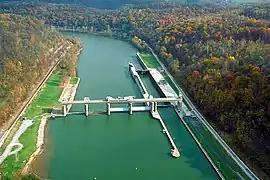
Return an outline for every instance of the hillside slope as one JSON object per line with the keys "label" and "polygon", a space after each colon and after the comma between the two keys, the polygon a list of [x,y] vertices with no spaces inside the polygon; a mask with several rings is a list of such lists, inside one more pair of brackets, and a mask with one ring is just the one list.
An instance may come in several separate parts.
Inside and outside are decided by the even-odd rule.
{"label": "hillside slope", "polygon": [[[36,1],[38,0],[25,0],[22,2],[36,2],[47,3],[66,4],[82,5],[86,5],[94,8],[105,9],[116,9],[121,7],[127,4],[142,4],[152,2],[158,2],[163,0],[42,0]],[[0,2],[12,2],[13,0],[8,0],[10,1],[4,0],[0,0]],[[17,1],[15,0],[14,0],[14,2]]]}
{"label": "hillside slope", "polygon": [[38,82],[42,76],[49,68],[53,62],[49,52],[51,48],[56,48],[61,41],[61,34],[59,34],[54,30],[47,27],[41,22],[34,19],[15,15],[4,14],[0,14],[0,126],[5,122],[6,122],[11,115],[17,108],[19,103],[21,103],[27,96],[34,84]]}
{"label": "hillside slope", "polygon": [[116,36],[122,38],[133,38],[132,41],[141,51],[145,50],[145,41],[151,46],[171,71],[174,77],[186,91],[207,118],[221,133],[226,140],[263,179],[270,179],[270,121],[270,36],[269,5],[257,6],[251,6],[220,10],[212,8],[193,6],[187,6],[171,3],[158,3],[160,4],[139,5],[132,8],[126,8],[119,11],[94,11],[92,8],[61,5],[23,4],[2,6],[1,12],[25,14],[44,20],[48,24],[60,28],[86,32],[103,33],[109,36]]}

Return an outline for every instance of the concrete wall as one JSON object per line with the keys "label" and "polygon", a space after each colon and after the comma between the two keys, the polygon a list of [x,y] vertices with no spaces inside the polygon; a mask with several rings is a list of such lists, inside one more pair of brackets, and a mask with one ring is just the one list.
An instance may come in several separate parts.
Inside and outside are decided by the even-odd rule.
{"label": "concrete wall", "polygon": [[139,62],[143,68],[144,69],[148,69],[147,65],[146,65],[140,56],[140,53],[138,52],[137,51],[136,56],[139,61]]}

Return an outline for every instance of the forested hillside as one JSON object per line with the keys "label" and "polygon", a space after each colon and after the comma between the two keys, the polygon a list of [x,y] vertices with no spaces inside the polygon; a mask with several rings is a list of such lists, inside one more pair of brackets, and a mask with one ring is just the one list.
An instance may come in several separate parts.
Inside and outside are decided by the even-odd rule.
{"label": "forested hillside", "polygon": [[262,4],[264,5],[259,5],[255,7],[253,6],[248,7],[244,9],[244,11],[240,14],[242,15],[249,16],[247,17],[252,17],[258,19],[270,20],[270,4]]}
{"label": "forested hillside", "polygon": [[141,51],[145,51],[144,40],[150,45],[169,68],[174,76],[207,118],[215,127],[226,134],[227,142],[243,154],[250,164],[258,170],[268,175],[262,179],[270,179],[270,173],[270,94],[270,38],[269,5],[242,7],[224,10],[197,6],[187,6],[170,3],[161,3],[157,4],[141,5],[132,8],[128,7],[115,11],[100,11],[85,7],[79,8],[75,6],[47,5],[30,4],[6,5],[1,7],[0,12],[26,14],[44,20],[46,24],[53,25],[59,28],[90,32],[101,32],[107,35],[123,38],[133,38],[132,41]]}
{"label": "forested hillside", "polygon": [[[84,5],[95,8],[108,9],[115,9],[120,8],[125,5],[128,4],[143,4],[151,2],[158,2],[162,0],[38,0],[40,1],[32,0],[25,0],[22,2],[35,2],[50,3],[65,4]],[[0,2],[15,2],[18,0],[0,0]]]}
{"label": "forested hillside", "polygon": [[54,51],[61,42],[61,35],[54,30],[47,27],[44,23],[33,18],[28,18],[16,15],[8,14],[0,14],[0,125],[7,121],[11,114],[17,110],[18,110],[19,105],[27,96],[32,89],[34,84],[37,84],[44,74],[53,63],[53,59],[51,57]]}

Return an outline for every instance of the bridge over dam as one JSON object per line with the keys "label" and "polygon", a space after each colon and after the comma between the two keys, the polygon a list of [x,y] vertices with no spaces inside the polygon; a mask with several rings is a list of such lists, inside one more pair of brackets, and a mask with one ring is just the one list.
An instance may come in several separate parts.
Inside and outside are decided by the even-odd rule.
{"label": "bridge over dam", "polygon": [[[131,115],[133,111],[148,111],[155,112],[157,111],[158,103],[169,103],[174,102],[178,103],[179,106],[177,108],[181,109],[180,105],[181,105],[182,98],[153,98],[150,94],[149,98],[134,98],[133,96],[129,96],[121,98],[113,98],[109,96],[105,98],[107,99],[101,100],[92,100],[88,97],[86,97],[82,100],[64,101],[60,104],[62,104],[62,110],[63,116],[67,116],[68,112],[67,107],[69,105],[80,104],[84,104],[85,106],[85,115],[88,116],[89,114],[89,104],[106,104],[106,106],[107,114],[110,115],[112,111],[113,112],[123,112],[128,111]],[[116,107],[114,108],[110,106],[113,104],[126,104],[129,106],[127,107]],[[149,106],[133,106],[133,104],[143,104],[141,103],[150,104]]]}
{"label": "bridge over dam", "polygon": [[[113,112],[127,112],[131,115],[133,112],[144,111],[149,111],[154,119],[158,119],[163,129],[162,132],[167,135],[168,139],[172,145],[171,154],[174,157],[180,157],[180,153],[176,145],[160,115],[158,111],[158,107],[169,107],[173,106],[175,109],[182,110],[182,95],[171,97],[159,98],[153,98],[153,96],[148,93],[146,88],[143,83],[139,75],[140,71],[136,70],[133,64],[129,63],[129,69],[132,76],[139,88],[143,98],[136,98],[133,96],[122,97],[114,98],[108,95],[105,99],[97,100],[93,100],[85,96],[83,100],[63,100],[61,103],[62,107],[61,114],[54,114],[53,117],[58,116],[66,116],[69,114],[85,114],[87,117],[89,114],[89,105],[94,104],[102,104],[106,105],[106,112],[108,116]],[[84,112],[69,112],[71,106],[76,104],[84,104],[85,110]],[[122,107],[111,107],[115,104],[125,104],[128,106]],[[170,103],[170,105],[164,105],[164,103]],[[157,104],[161,102],[163,104]]]}
{"label": "bridge over dam", "polygon": [[[84,100],[65,101],[61,103],[62,105],[62,109],[63,115],[61,116],[66,116],[70,113],[68,113],[67,106],[69,105],[80,104],[84,104],[85,106],[85,115],[88,116],[89,114],[89,104],[106,104],[107,114],[110,115],[112,111],[113,112],[129,112],[130,115],[134,111],[150,111],[153,118],[158,119],[163,128],[163,134],[164,132],[167,136],[172,146],[171,152],[172,156],[176,157],[180,157],[180,155],[179,151],[172,138],[166,126],[158,112],[158,103],[170,103],[174,102],[178,104],[175,108],[181,109],[182,99],[183,98],[154,98],[151,96],[148,98],[135,98],[131,96],[120,98],[113,98],[109,96],[104,100],[90,100],[90,98],[85,96]],[[114,107],[116,108],[111,107],[112,104],[128,104],[128,107]],[[143,103],[147,104],[148,103],[151,105],[139,106],[134,106],[133,108],[133,104],[141,104]],[[81,113],[79,112],[73,112],[69,114],[74,114]]]}

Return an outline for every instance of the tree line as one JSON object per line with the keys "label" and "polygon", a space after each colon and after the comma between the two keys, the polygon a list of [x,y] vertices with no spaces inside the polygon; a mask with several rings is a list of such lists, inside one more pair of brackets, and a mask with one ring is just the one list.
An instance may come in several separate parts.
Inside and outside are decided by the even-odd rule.
{"label": "tree line", "polygon": [[0,11],[7,13],[14,13],[33,16],[41,20],[46,24],[57,27],[94,32],[108,32],[113,36],[128,39],[141,51],[146,51],[146,43],[151,46],[172,73],[175,78],[182,86],[211,123],[222,132],[229,134],[231,145],[241,151],[249,161],[259,172],[263,172],[262,178],[270,178],[270,121],[270,23],[269,19],[270,15],[269,4],[244,6],[228,9],[217,9],[210,7],[202,7],[194,5],[182,5],[171,3],[164,2],[160,3],[127,7],[113,11],[98,10],[85,7],[38,4],[21,4],[1,6]]}
{"label": "tree line", "polygon": [[41,79],[55,61],[55,57],[54,52],[63,41],[62,35],[55,30],[49,27],[43,23],[33,18],[10,14],[5,14],[1,13],[0,16],[0,125],[2,125],[10,118],[12,113],[16,111],[20,103],[27,98],[32,89]]}

